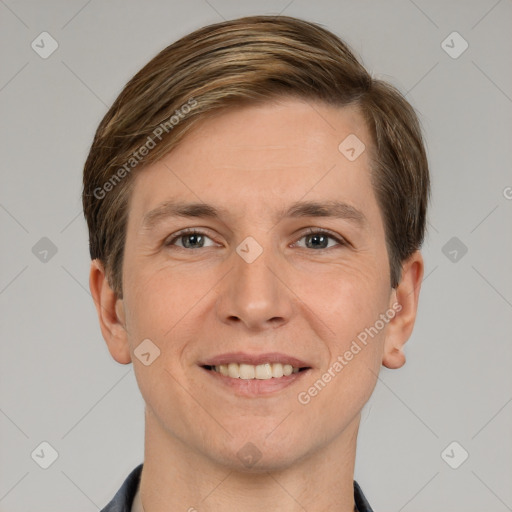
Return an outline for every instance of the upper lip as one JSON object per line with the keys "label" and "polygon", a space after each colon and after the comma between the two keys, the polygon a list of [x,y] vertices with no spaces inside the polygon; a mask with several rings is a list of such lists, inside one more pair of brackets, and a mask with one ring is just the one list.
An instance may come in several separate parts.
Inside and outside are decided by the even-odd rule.
{"label": "upper lip", "polygon": [[256,354],[250,354],[243,352],[231,352],[222,354],[209,358],[198,363],[201,366],[211,366],[226,365],[230,363],[239,363],[248,364],[256,366],[266,363],[274,363],[289,364],[295,368],[312,367],[309,363],[303,361],[297,358],[286,354],[275,352]]}

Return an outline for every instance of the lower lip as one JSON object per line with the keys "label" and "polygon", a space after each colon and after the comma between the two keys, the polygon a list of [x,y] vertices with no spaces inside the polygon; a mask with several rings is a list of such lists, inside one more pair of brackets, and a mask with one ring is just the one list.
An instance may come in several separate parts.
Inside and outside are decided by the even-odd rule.
{"label": "lower lip", "polygon": [[235,392],[236,395],[246,397],[255,397],[269,395],[281,390],[301,380],[307,374],[311,373],[311,368],[302,371],[278,378],[262,379],[244,379],[225,376],[218,372],[201,367],[200,368],[205,372],[209,374],[221,385],[223,385]]}

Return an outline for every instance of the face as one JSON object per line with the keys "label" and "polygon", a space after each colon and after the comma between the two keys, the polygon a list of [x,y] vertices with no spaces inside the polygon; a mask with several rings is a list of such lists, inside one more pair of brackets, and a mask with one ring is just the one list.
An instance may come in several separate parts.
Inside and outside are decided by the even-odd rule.
{"label": "face", "polygon": [[[383,320],[397,300],[391,287],[383,221],[370,181],[368,150],[353,160],[338,146],[352,133],[369,148],[372,141],[360,115],[353,107],[340,108],[287,98],[278,102],[227,111],[202,123],[188,134],[181,145],[161,160],[136,175],[130,203],[123,267],[123,299],[116,305],[126,329],[126,337],[137,380],[153,427],[208,459],[226,465],[243,467],[249,441],[257,448],[265,469],[283,467],[336,441],[355,424],[376,383],[390,323]],[[292,361],[304,371],[268,380],[235,378],[202,367],[208,362],[283,362]],[[209,208],[174,211],[178,200],[181,204],[198,203]],[[136,354],[143,339],[147,360],[145,365]],[[262,377],[268,369],[279,372],[279,365],[254,370]]]}

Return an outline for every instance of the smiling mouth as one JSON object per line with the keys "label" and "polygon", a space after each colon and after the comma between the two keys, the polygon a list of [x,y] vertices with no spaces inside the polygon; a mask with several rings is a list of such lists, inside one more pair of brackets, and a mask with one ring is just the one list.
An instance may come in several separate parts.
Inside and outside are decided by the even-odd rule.
{"label": "smiling mouth", "polygon": [[277,379],[308,370],[311,367],[293,367],[289,364],[273,363],[266,363],[259,365],[255,365],[232,363],[216,366],[208,365],[203,365],[202,368],[209,370],[234,379],[253,380],[264,380]]}

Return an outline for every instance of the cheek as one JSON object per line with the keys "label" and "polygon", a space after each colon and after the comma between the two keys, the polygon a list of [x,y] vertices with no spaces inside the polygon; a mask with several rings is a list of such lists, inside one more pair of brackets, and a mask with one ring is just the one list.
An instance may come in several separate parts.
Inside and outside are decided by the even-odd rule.
{"label": "cheek", "polygon": [[331,418],[353,418],[370,397],[374,389],[381,364],[386,325],[382,322],[380,314],[386,314],[388,303],[387,287],[370,279],[361,279],[345,280],[338,291],[330,297],[331,301],[325,303],[323,320],[330,328],[323,340],[329,355],[321,374],[315,377],[315,381],[308,383],[313,394],[317,393],[316,406],[321,410],[328,410]]}
{"label": "cheek", "polygon": [[184,356],[191,333],[187,332],[191,327],[190,314],[205,292],[199,285],[178,271],[167,268],[161,270],[153,268],[151,273],[139,269],[138,274],[133,273],[131,282],[127,286],[126,297],[131,299],[128,305],[129,327],[128,334],[132,352],[136,350],[143,340],[149,339],[157,348],[149,344],[150,359],[157,355],[149,365],[145,365],[134,355],[134,371],[143,398],[159,416],[163,417],[169,413],[169,396],[172,396],[174,405],[183,410],[190,408],[190,397],[183,388],[183,384],[190,377],[184,364]]}
{"label": "cheek", "polygon": [[322,329],[321,337],[329,354],[325,370],[329,374],[324,377],[330,382],[331,393],[336,390],[331,397],[344,397],[338,404],[356,403],[368,399],[375,385],[376,379],[381,363],[384,340],[387,323],[382,321],[382,315],[388,311],[390,290],[387,279],[380,276],[374,265],[354,265],[350,266],[346,265],[335,274],[330,282],[321,280],[315,287],[310,287],[309,294],[310,300],[309,305],[318,315],[320,320],[317,324],[327,325],[330,329]]}
{"label": "cheek", "polygon": [[181,319],[186,316],[209,288],[202,275],[202,279],[197,276],[186,274],[178,269],[168,268],[145,268],[141,265],[137,268],[127,269],[131,271],[131,279],[127,284],[125,297],[130,298],[129,309],[131,313],[130,334],[135,337],[140,336],[163,340],[175,327]]}
{"label": "cheek", "polygon": [[356,335],[358,331],[374,323],[386,309],[390,291],[387,278],[380,271],[375,262],[364,261],[362,257],[359,261],[355,259],[331,266],[324,270],[317,268],[310,268],[308,272],[297,273],[293,278],[290,273],[291,287],[300,299],[315,312],[330,329],[326,331],[342,344],[349,337]]}

